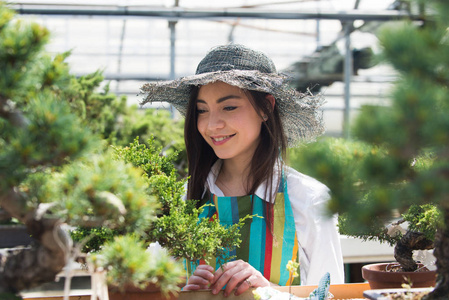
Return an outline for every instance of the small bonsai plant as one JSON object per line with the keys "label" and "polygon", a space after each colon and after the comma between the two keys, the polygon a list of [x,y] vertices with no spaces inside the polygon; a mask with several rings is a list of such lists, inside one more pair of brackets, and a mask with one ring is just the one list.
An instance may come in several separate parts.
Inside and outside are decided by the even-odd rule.
{"label": "small bonsai plant", "polygon": [[171,292],[173,295],[179,291],[179,285],[184,281],[185,271],[181,264],[163,251],[147,251],[147,245],[141,238],[134,235],[122,235],[120,236],[115,236],[113,240],[105,243],[102,247],[101,251],[93,254],[89,258],[89,263],[93,269],[106,270],[106,281],[111,292],[121,293],[125,293],[127,289],[131,288],[144,290],[151,284],[167,298]]}
{"label": "small bonsai plant", "polygon": [[185,193],[186,180],[179,180],[172,162],[176,153],[168,156],[160,156],[161,150],[154,147],[152,138],[145,143],[140,143],[138,137],[134,142],[127,147],[121,148],[115,147],[117,157],[122,160],[142,169],[149,186],[149,193],[157,198],[161,206],[158,216],[147,233],[147,242],[157,242],[169,252],[173,257],[185,259],[189,263],[197,264],[200,259],[210,263],[212,259],[216,259],[221,264],[231,259],[228,252],[241,244],[239,228],[243,226],[245,221],[253,216],[249,215],[240,219],[238,224],[227,227],[222,225],[215,219],[198,218],[204,207],[197,208],[197,200],[182,198]]}
{"label": "small bonsai plant", "polygon": [[[383,58],[397,70],[398,76],[391,95],[391,105],[387,107],[366,106],[362,108],[353,127],[353,135],[357,140],[350,142],[323,142],[319,145],[315,145],[315,153],[301,148],[307,158],[301,160],[305,163],[313,161],[315,171],[313,175],[325,182],[332,191],[331,211],[344,214],[353,233],[357,227],[374,237],[383,235],[388,239],[377,221],[384,221],[393,217],[395,212],[403,213],[409,224],[409,233],[402,236],[417,245],[424,240],[427,249],[434,241],[437,272],[437,284],[432,293],[425,295],[426,299],[446,299],[449,294],[449,208],[448,204],[449,136],[449,102],[447,89],[449,81],[449,47],[447,29],[449,25],[448,21],[449,5],[446,1],[416,1],[421,9],[423,21],[419,24],[410,21],[385,27],[379,34]],[[436,228],[435,239],[429,234]]]}
{"label": "small bonsai plant", "polygon": [[[220,264],[230,260],[229,251],[241,244],[239,229],[250,216],[241,218],[239,223],[228,227],[222,225],[215,219],[198,218],[203,208],[196,208],[196,200],[183,200],[185,180],[179,180],[173,163],[176,153],[166,156],[161,155],[161,148],[155,148],[153,138],[142,144],[137,137],[134,142],[127,147],[114,147],[114,161],[129,163],[142,172],[140,179],[144,181],[146,186],[145,191],[156,203],[152,212],[155,216],[147,226],[125,231],[123,227],[112,230],[103,227],[92,230],[77,228],[72,235],[80,242],[86,240],[90,243],[93,253],[88,259],[96,269],[100,268],[107,271],[107,282],[111,289],[124,293],[130,287],[143,289],[150,284],[154,284],[159,287],[164,295],[179,292],[179,286],[189,274],[191,265],[195,266],[201,260],[212,263],[211,259],[216,259]],[[146,250],[151,243],[157,243],[164,248],[155,253]],[[66,189],[67,184],[55,181],[56,186]],[[131,237],[126,232],[135,232]],[[143,211],[140,213],[151,215]],[[141,207],[135,207],[138,211]]]}

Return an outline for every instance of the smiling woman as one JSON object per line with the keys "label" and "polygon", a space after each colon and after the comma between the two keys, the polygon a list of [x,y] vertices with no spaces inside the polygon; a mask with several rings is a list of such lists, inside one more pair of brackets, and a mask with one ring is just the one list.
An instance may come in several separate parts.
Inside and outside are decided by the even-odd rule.
{"label": "smiling woman", "polygon": [[239,88],[222,82],[214,82],[201,87],[198,92],[197,107],[198,114],[197,125],[198,130],[207,143],[211,146],[215,153],[220,159],[224,159],[228,162],[232,161],[234,166],[244,166],[248,165],[259,143],[260,137],[261,126],[263,119],[260,112],[256,111],[246,93]]}
{"label": "smiling woman", "polygon": [[311,140],[323,132],[320,108],[323,100],[318,97],[299,93],[288,86],[284,76],[278,74],[272,61],[264,54],[240,45],[231,44],[213,48],[199,64],[195,75],[172,81],[146,84],[141,90],[147,95],[143,102],[168,101],[186,116],[185,129],[185,140],[189,165],[189,179],[187,189],[187,199],[200,199],[199,205],[208,204],[200,217],[211,218],[215,217],[223,224],[229,225],[237,223],[239,218],[248,214],[262,216],[252,219],[241,228],[242,244],[230,254],[237,259],[218,268],[220,263],[198,266],[183,290],[210,289],[214,295],[224,288],[225,295],[242,293],[249,288],[267,286],[271,284],[286,285],[297,284],[286,267],[288,262],[300,260],[300,284],[316,284],[326,272],[330,272],[333,283],[342,283],[344,278],[341,251],[334,218],[324,218],[324,207],[330,197],[328,188],[316,180],[283,165],[286,147]]}

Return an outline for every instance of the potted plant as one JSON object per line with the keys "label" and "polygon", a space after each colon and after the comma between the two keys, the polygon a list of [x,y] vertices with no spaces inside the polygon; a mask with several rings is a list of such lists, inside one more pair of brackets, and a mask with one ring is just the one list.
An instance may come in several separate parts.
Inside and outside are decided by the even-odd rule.
{"label": "potted plant", "polygon": [[[378,35],[383,49],[381,56],[398,71],[398,76],[391,95],[391,105],[384,107],[365,106],[361,110],[352,128],[354,140],[348,143],[336,141],[318,143],[312,151],[301,149],[305,158],[302,165],[312,162],[313,175],[326,183],[332,191],[331,211],[340,213],[351,224],[344,227],[360,234],[368,233],[368,237],[373,238],[381,236],[392,239],[385,234],[383,225],[389,220],[400,215],[416,215],[410,209],[424,213],[419,217],[409,219],[409,233],[395,236],[415,241],[424,240],[427,248],[434,244],[437,270],[437,283],[433,291],[425,299],[446,299],[449,294],[449,231],[448,182],[447,169],[449,165],[448,156],[449,135],[447,83],[448,83],[447,36],[449,3],[441,1],[420,1],[419,6],[424,17],[420,24],[411,21],[384,28]],[[436,229],[435,239],[421,230],[426,229]],[[420,206],[424,204],[430,204],[433,206]]]}
{"label": "potted plant", "polygon": [[144,176],[149,184],[149,193],[155,196],[162,208],[147,233],[147,242],[152,243],[157,242],[167,250],[169,254],[176,258],[183,259],[195,264],[202,259],[207,262],[211,259],[215,259],[220,262],[224,262],[230,259],[229,252],[241,243],[239,229],[251,216],[242,217],[237,224],[227,227],[221,225],[214,219],[198,218],[204,207],[197,208],[197,200],[183,199],[185,191],[186,179],[180,180],[176,174],[173,162],[173,156],[160,156],[161,150],[154,147],[151,139],[145,144],[139,142],[138,138],[126,148],[115,148],[118,158],[143,170]]}
{"label": "potted plant", "polygon": [[101,251],[90,256],[89,260],[91,267],[97,269],[101,268],[106,271],[106,279],[108,287],[109,300],[168,299],[175,299],[180,288],[179,285],[184,281],[185,271],[182,265],[162,250],[154,251],[148,251],[146,243],[138,237],[134,235],[127,235],[123,236],[117,236],[111,241],[104,244]]}
{"label": "potted plant", "polygon": [[[148,194],[157,199],[160,208],[157,212],[156,217],[145,231],[129,236],[122,236],[115,231],[113,239],[108,241],[95,253],[88,259],[96,270],[100,268],[107,271],[107,281],[109,289],[109,295],[111,299],[142,299],[162,297],[176,297],[179,287],[185,283],[189,268],[191,264],[195,265],[202,259],[207,262],[211,259],[218,259],[219,263],[229,260],[228,252],[241,243],[239,228],[248,217],[242,218],[238,224],[228,227],[221,226],[217,220],[197,219],[203,208],[196,208],[196,200],[183,200],[185,180],[179,180],[176,175],[172,156],[160,156],[160,148],[154,148],[152,138],[146,144],[140,143],[138,137],[134,142],[127,147],[114,147],[116,160],[128,162],[143,171],[142,177],[148,184]],[[154,246],[152,251],[145,250],[152,242]]]}
{"label": "potted plant", "polygon": [[[363,267],[362,272],[366,273],[367,268],[375,268],[374,276],[379,275],[381,280],[387,281],[382,287],[375,283],[370,283],[372,288],[385,287],[401,287],[402,283],[413,280],[415,286],[430,286],[435,284],[435,271],[429,271],[428,268],[416,262],[413,255],[413,251],[418,250],[433,249],[435,235],[437,227],[442,225],[441,215],[436,206],[430,204],[420,205],[412,205],[403,209],[404,213],[400,214],[397,209],[392,208],[390,213],[384,214],[378,214],[376,210],[376,204],[371,202],[372,190],[366,187],[363,178],[367,159],[375,153],[380,156],[379,149],[363,142],[338,138],[326,138],[290,153],[292,164],[309,174],[313,175],[327,183],[332,191],[333,198],[344,199],[348,197],[358,197],[357,207],[353,207],[354,211],[346,211],[340,214],[338,221],[339,233],[365,240],[374,240],[387,243],[395,248],[394,255],[398,263],[372,264]],[[392,273],[387,275],[378,271],[388,269]],[[393,278],[388,278],[390,274]],[[338,209],[342,211],[343,207]]]}

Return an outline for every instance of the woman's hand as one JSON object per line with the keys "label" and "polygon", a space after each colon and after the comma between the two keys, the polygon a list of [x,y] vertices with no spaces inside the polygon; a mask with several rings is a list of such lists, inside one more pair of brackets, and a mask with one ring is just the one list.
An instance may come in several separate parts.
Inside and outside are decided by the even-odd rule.
{"label": "woman's hand", "polygon": [[255,269],[248,263],[241,260],[236,260],[222,265],[215,273],[210,287],[213,294],[217,294],[226,285],[224,293],[225,297],[229,296],[234,289],[236,289],[235,294],[237,296],[241,294],[251,287],[258,287],[269,286],[270,282],[258,271]]}
{"label": "woman's hand", "polygon": [[206,265],[199,265],[196,269],[193,274],[188,280],[187,285],[183,287],[183,291],[193,290],[208,289],[210,284],[214,278],[214,269],[212,266]]}

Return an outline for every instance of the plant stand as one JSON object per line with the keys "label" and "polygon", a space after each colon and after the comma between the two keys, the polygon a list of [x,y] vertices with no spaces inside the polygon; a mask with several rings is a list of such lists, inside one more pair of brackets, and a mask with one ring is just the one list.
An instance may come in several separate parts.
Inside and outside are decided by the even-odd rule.
{"label": "plant stand", "polygon": [[[169,298],[167,299],[188,300],[253,300],[254,296],[251,289],[239,296],[235,296],[232,294],[225,298],[222,292],[216,295],[212,295],[210,290],[202,290],[200,291],[183,291],[179,293],[178,297]],[[334,296],[333,300],[341,300],[346,299],[359,300],[366,299],[363,295],[364,291],[369,290],[369,283],[351,283],[349,284],[335,284],[330,286],[330,291]],[[41,292],[40,296],[37,293],[33,294],[23,294],[23,298],[26,300],[63,300],[63,296],[62,291],[55,291],[53,292]],[[290,292],[294,295],[300,297],[306,297],[318,286],[293,286],[291,287],[276,287],[275,289],[284,292]],[[118,299],[134,300],[139,299],[152,300],[159,299],[163,300],[167,298],[156,298],[160,296],[148,290],[149,293],[142,293],[137,299],[137,293],[129,292],[124,294],[125,298],[113,298],[111,294],[109,296],[109,300]],[[73,290],[71,294],[70,300],[91,300],[91,290]]]}
{"label": "plant stand", "polygon": [[19,246],[26,246],[30,244],[32,240],[30,236],[27,231],[26,226],[22,225],[11,225],[0,225],[0,248],[11,248]]}
{"label": "plant stand", "polygon": [[171,294],[166,297],[162,294],[159,288],[153,284],[151,284],[144,289],[140,289],[133,286],[125,286],[125,292],[123,293],[113,288],[109,288],[109,300],[149,300],[147,299],[156,300],[173,300],[178,298],[178,295]]}

